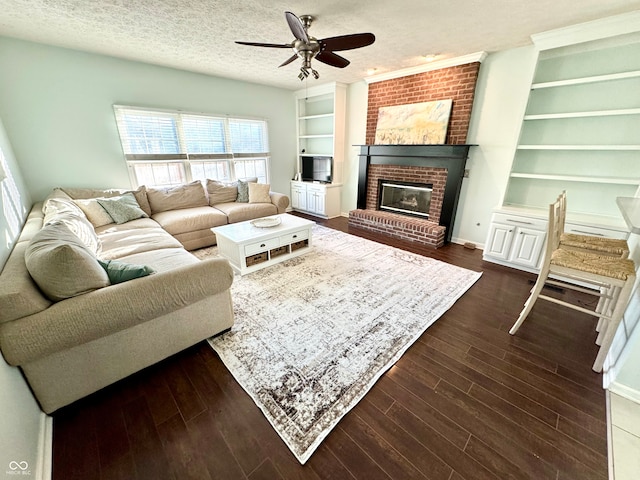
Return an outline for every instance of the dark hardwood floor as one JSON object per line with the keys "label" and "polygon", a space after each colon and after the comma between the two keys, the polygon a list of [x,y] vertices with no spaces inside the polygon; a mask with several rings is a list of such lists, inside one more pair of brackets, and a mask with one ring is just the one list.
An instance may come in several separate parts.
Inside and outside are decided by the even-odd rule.
{"label": "dark hardwood floor", "polygon": [[450,244],[438,250],[407,244],[348,227],[345,217],[322,222],[330,227],[409,250],[483,273],[482,278],[403,355],[356,407],[343,418],[305,465],[300,465],[243,389],[239,386],[206,341],[61,410],[54,414],[53,479],[58,480],[87,479],[389,479],[420,479],[447,480],[480,479],[586,480],[607,478],[605,399],[601,376],[590,369],[596,354],[594,322],[590,317],[540,301],[515,337],[507,334],[531,288],[532,275],[481,261],[481,251]]}

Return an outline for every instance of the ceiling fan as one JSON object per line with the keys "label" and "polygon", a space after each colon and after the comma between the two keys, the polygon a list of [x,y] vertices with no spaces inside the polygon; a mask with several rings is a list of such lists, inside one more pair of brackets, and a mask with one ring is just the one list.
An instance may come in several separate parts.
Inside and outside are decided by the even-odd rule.
{"label": "ceiling fan", "polygon": [[375,36],[371,33],[364,33],[336,36],[323,39],[317,39],[308,35],[307,31],[314,19],[312,15],[303,15],[299,17],[287,11],[285,15],[289,27],[295,38],[290,44],[274,44],[236,41],[235,43],[244,45],[274,48],[292,48],[295,53],[278,67],[287,65],[299,57],[303,61],[298,78],[302,81],[311,73],[316,80],[320,77],[319,73],[311,67],[311,60],[315,58],[319,61],[334,67],[343,68],[349,65],[350,61],[333,52],[365,47],[375,42]]}

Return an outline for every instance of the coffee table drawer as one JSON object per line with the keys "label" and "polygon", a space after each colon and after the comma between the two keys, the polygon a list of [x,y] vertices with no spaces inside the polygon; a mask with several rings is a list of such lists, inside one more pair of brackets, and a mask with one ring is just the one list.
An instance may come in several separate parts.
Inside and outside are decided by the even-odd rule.
{"label": "coffee table drawer", "polygon": [[288,245],[299,241],[304,240],[309,238],[309,229],[302,229],[304,230],[297,231],[280,237],[280,245]]}
{"label": "coffee table drawer", "polygon": [[245,250],[245,255],[247,256],[266,251],[280,246],[280,242],[278,238],[273,238],[246,245],[244,248]]}

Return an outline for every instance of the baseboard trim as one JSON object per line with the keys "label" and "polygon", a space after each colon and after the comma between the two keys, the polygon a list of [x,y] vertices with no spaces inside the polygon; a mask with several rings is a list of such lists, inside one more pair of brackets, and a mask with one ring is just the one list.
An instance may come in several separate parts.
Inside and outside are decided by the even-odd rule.
{"label": "baseboard trim", "polygon": [[38,441],[38,454],[35,474],[35,478],[41,480],[51,480],[52,476],[52,462],[53,440],[53,418],[41,412],[40,423],[40,433]]}

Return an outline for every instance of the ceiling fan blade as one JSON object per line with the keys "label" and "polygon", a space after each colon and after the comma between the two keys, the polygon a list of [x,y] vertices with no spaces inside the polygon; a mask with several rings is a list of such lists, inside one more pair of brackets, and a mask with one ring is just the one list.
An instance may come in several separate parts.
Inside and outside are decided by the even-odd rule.
{"label": "ceiling fan blade", "polygon": [[297,54],[295,54],[292,56],[280,65],[278,66],[281,67],[282,67],[289,64],[298,58],[299,58]]}
{"label": "ceiling fan blade", "polygon": [[306,31],[300,19],[296,15],[292,13],[287,11],[285,14],[287,22],[291,31],[296,39],[309,43],[309,39]]}
{"label": "ceiling fan blade", "polygon": [[343,68],[349,65],[350,61],[334,53],[325,50],[320,52],[315,58],[319,61],[328,65],[339,68]]}
{"label": "ceiling fan blade", "polygon": [[364,47],[373,44],[375,40],[375,36],[371,33],[360,33],[358,34],[354,34],[331,37],[319,40],[318,41],[321,46],[321,50],[336,51],[340,51],[354,49]]}
{"label": "ceiling fan blade", "polygon": [[291,48],[291,44],[279,44],[261,43],[251,42],[235,41],[235,43],[243,45],[256,46],[262,47],[277,48]]}

